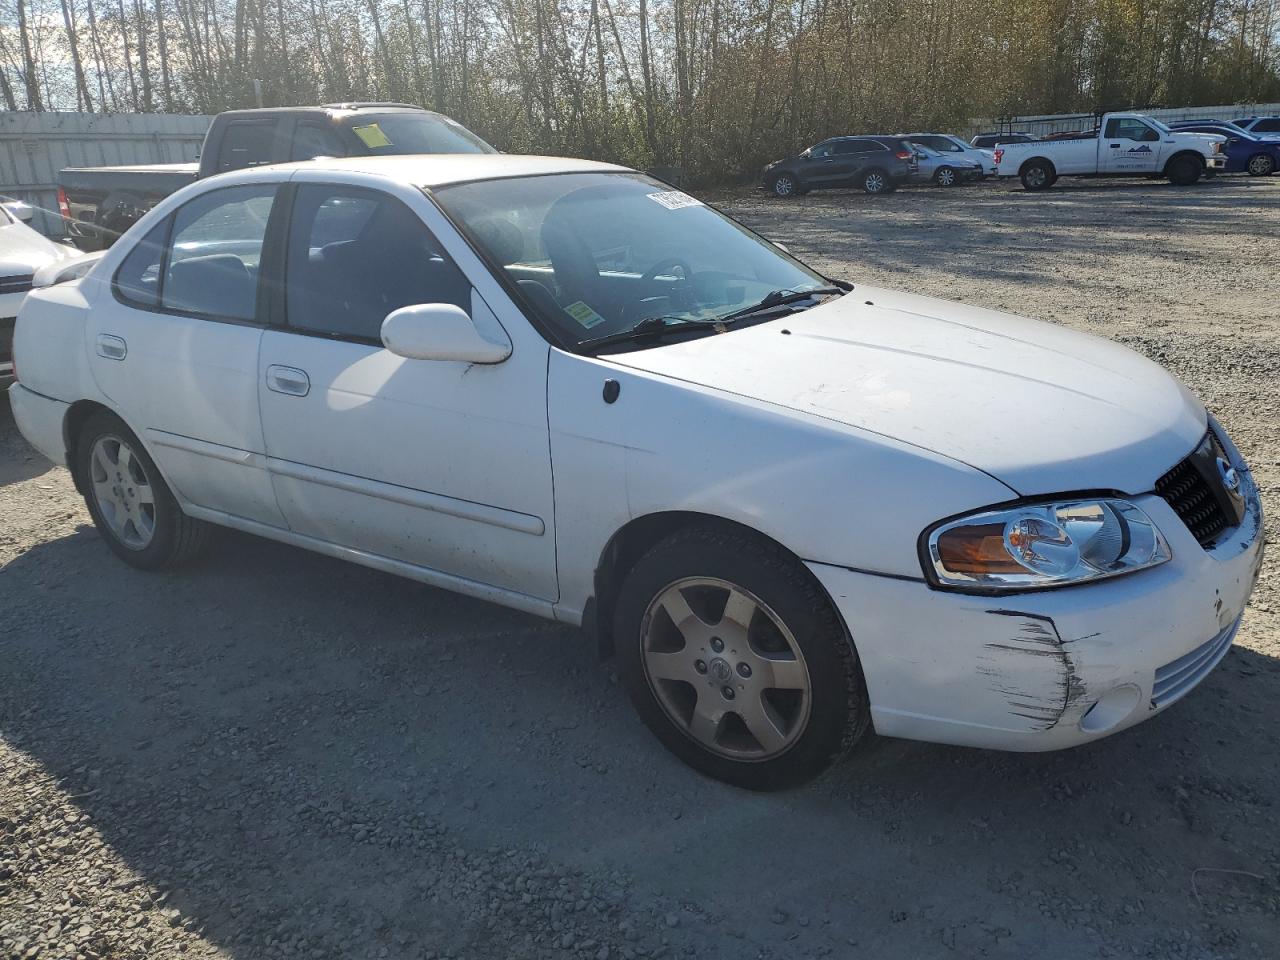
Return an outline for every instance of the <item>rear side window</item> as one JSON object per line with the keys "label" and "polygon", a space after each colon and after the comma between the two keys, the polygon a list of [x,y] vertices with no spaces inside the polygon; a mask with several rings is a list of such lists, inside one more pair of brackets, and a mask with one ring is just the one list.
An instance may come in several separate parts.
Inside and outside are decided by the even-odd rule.
{"label": "rear side window", "polygon": [[450,303],[471,312],[471,286],[420,218],[398,199],[377,191],[338,185],[304,184],[296,191],[286,265],[287,324],[296,330],[337,338],[380,344],[382,322],[389,313],[401,307],[426,303]]}
{"label": "rear side window", "polygon": [[155,308],[159,302],[160,279],[164,249],[171,216],[152,228],[130,251],[115,274],[114,290],[119,298],[142,307]]}
{"label": "rear side window", "polygon": [[245,322],[255,320],[259,269],[264,241],[276,191],[275,184],[258,184],[211,191],[185,204],[174,214],[161,295],[161,305],[166,311],[215,319]]}
{"label": "rear side window", "polygon": [[1256,122],[1251,129],[1255,132],[1271,133],[1276,132],[1280,132],[1280,118],[1266,118]]}
{"label": "rear side window", "polygon": [[271,163],[276,123],[272,120],[262,121],[234,121],[228,124],[223,137],[217,163],[218,173]]}

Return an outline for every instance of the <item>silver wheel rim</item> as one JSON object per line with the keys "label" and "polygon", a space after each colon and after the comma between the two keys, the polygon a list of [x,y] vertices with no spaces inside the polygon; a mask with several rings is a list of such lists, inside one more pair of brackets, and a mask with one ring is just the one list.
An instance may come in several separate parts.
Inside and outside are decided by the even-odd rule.
{"label": "silver wheel rim", "polygon": [[141,461],[128,443],[115,435],[104,435],[95,440],[90,457],[90,479],[99,514],[117,540],[130,549],[143,550],[151,543],[155,532],[155,493]]}
{"label": "silver wheel rim", "polygon": [[775,192],[780,196],[788,196],[794,191],[794,182],[788,177],[781,177],[775,183]]}
{"label": "silver wheel rim", "polygon": [[954,183],[955,175],[953,171],[949,169],[944,169],[938,172],[938,181],[941,186],[950,186]]}
{"label": "silver wheel rim", "polygon": [[758,761],[776,757],[790,748],[803,733],[811,708],[810,679],[805,660],[793,634],[770,608],[744,588],[717,578],[683,578],[665,587],[650,603],[641,626],[642,659],[648,684],[666,715],[684,734],[715,755],[741,761]]}
{"label": "silver wheel rim", "polygon": [[1026,180],[1028,185],[1035,187],[1041,186],[1045,183],[1047,176],[1043,168],[1039,167],[1034,167],[1027,171],[1026,176]]}
{"label": "silver wheel rim", "polygon": [[1271,162],[1270,158],[1263,156],[1256,156],[1250,160],[1249,166],[1250,172],[1256,175],[1264,175],[1270,172],[1271,168]]}
{"label": "silver wheel rim", "polygon": [[884,178],[879,174],[870,174],[865,181],[865,188],[868,193],[877,193],[882,191],[884,186]]}

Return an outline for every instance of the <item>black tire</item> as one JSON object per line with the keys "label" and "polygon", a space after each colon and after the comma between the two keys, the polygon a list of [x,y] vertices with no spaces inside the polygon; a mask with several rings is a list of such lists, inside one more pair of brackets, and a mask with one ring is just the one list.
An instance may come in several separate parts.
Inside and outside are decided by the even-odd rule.
{"label": "black tire", "polygon": [[960,177],[954,168],[947,166],[943,166],[936,171],[933,178],[936,185],[943,187],[953,187],[960,185]]}
{"label": "black tire", "polygon": [[1252,176],[1270,176],[1275,170],[1276,165],[1274,159],[1270,154],[1261,153],[1253,156],[1248,159],[1246,163],[1246,170]]}
{"label": "black tire", "polygon": [[1165,175],[1170,182],[1178,186],[1188,186],[1197,182],[1204,173],[1204,161],[1186,154],[1172,158],[1165,169]]}
{"label": "black tire", "polygon": [[1024,165],[1020,171],[1020,180],[1025,190],[1034,192],[1050,188],[1057,179],[1056,173],[1049,161],[1033,160]]}
{"label": "black tire", "polygon": [[770,187],[774,195],[780,198],[787,198],[803,192],[797,179],[794,175],[787,173],[782,173],[773,177]]}
{"label": "black tire", "polygon": [[[784,789],[814,778],[853,748],[869,726],[867,694],[857,654],[833,606],[812,574],[790,554],[768,540],[734,528],[707,525],[681,530],[650,549],[627,574],[619,593],[613,625],[621,675],[639,715],[660,741],[683,761],[708,776],[751,790]],[[793,638],[807,682],[808,718],[795,725],[786,746],[772,755],[762,750],[760,759],[741,759],[723,755],[694,738],[691,715],[682,725],[670,714],[654,688],[659,684],[701,704],[699,689],[725,712],[715,726],[716,737],[741,736],[734,726],[746,731],[742,713],[734,713],[732,698],[719,703],[724,679],[711,680],[718,668],[728,674],[728,685],[738,684],[744,658],[733,668],[725,662],[735,658],[722,641],[711,663],[699,659],[701,677],[690,674],[692,682],[650,679],[646,661],[653,651],[661,612],[652,606],[674,586],[689,578],[716,578],[761,602],[744,636],[772,636],[772,614]],[[737,706],[750,707],[751,688],[748,683]],[[758,692],[762,703],[780,691]],[[723,625],[722,610],[711,630]],[[684,640],[676,652],[683,653],[690,643]],[[692,588],[710,591],[712,605],[716,588]]]}
{"label": "black tire", "polygon": [[860,184],[866,194],[882,194],[891,192],[895,189],[895,185],[887,172],[880,168],[873,168],[863,172],[860,179]]}
{"label": "black tire", "polygon": [[[212,525],[185,515],[167,486],[156,465],[136,436],[117,415],[101,410],[89,417],[80,431],[74,453],[74,463],[87,506],[97,529],[113,552],[127,563],[140,569],[155,570],[183,565],[195,559],[206,547],[213,529]],[[139,473],[133,474],[133,480],[141,478],[150,489],[152,497],[150,514],[154,525],[149,540],[141,545],[130,545],[113,527],[105,515],[108,508],[100,501],[92,459],[95,446],[100,439],[122,441],[136,460]],[[125,484],[133,482],[122,473],[119,480]],[[133,508],[141,512],[146,505],[138,505]],[[142,488],[140,481],[134,489]]]}

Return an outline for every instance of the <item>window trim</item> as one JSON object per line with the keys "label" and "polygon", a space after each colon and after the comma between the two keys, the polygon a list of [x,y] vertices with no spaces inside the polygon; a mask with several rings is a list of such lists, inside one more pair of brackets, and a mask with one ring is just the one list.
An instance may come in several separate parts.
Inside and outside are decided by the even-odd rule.
{"label": "window trim", "polygon": [[373,194],[401,204],[429,234],[442,255],[466,282],[473,301],[466,306],[466,313],[471,316],[476,290],[473,281],[448,252],[436,233],[411,206],[390,192],[359,184],[336,180],[308,180],[288,183],[288,212],[281,229],[277,254],[272,257],[272,285],[277,287],[270,301],[270,327],[284,333],[335,342],[345,342],[387,350],[380,336],[375,338],[351,334],[327,333],[321,330],[306,329],[291,325],[288,320],[288,263],[298,194],[302,187],[317,187]]}
{"label": "window trim", "polygon": [[[124,257],[112,276],[111,291],[116,301],[129,308],[163,315],[242,326],[268,327],[268,316],[264,313],[263,292],[266,275],[266,260],[273,224],[280,215],[280,201],[286,182],[274,181],[261,181],[223,186],[203,192],[165,214],[166,223],[164,244],[161,252],[160,273],[157,291],[157,301],[154,306],[142,304],[124,297],[118,286],[118,275],[128,257],[137,247],[137,242]],[[247,319],[171,309],[163,306],[163,290],[173,244],[173,232],[177,213],[190,204],[217,193],[247,187],[271,187],[275,190],[263,240],[263,254],[260,260],[256,282],[254,319]]]}

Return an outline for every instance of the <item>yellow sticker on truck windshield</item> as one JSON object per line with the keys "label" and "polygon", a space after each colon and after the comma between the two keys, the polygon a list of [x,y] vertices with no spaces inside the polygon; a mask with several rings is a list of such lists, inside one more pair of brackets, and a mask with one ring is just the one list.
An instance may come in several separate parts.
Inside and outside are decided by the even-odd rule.
{"label": "yellow sticker on truck windshield", "polygon": [[590,329],[605,321],[604,317],[595,312],[590,306],[580,300],[564,308],[565,312],[574,318],[583,328]]}
{"label": "yellow sticker on truck windshield", "polygon": [[390,146],[392,142],[376,122],[368,125],[354,126],[352,130],[368,148],[373,149]]}

